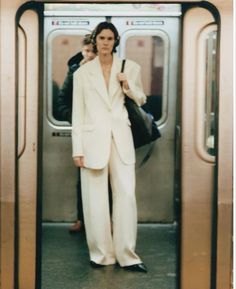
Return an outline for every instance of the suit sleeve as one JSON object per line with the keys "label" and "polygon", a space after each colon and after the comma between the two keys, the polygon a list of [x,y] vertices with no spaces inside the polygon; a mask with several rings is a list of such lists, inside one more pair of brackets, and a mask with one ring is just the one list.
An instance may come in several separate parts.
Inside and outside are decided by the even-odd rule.
{"label": "suit sleeve", "polygon": [[84,117],[84,102],[83,87],[83,83],[82,74],[78,70],[73,76],[73,95],[72,116],[72,156],[74,157],[79,156],[83,156],[82,131],[82,129]]}
{"label": "suit sleeve", "polygon": [[128,80],[129,90],[126,90],[123,88],[125,94],[136,102],[139,106],[143,105],[146,101],[146,96],[143,91],[143,87],[141,79],[141,70],[139,65],[135,63],[133,64],[132,62],[132,65],[128,71],[127,72],[127,76]]}

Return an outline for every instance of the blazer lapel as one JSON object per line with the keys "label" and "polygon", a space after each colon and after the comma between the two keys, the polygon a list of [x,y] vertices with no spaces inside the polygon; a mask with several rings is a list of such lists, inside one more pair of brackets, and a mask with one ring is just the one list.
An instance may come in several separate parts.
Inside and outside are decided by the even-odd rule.
{"label": "blazer lapel", "polygon": [[93,61],[93,66],[91,66],[91,70],[90,73],[91,77],[91,81],[94,87],[107,104],[110,106],[110,103],[108,93],[103,75],[100,63],[98,57],[96,57]]}
{"label": "blazer lapel", "polygon": [[121,69],[121,63],[122,63],[120,59],[113,53],[113,61],[110,78],[109,87],[109,95],[112,102],[117,91],[121,88],[120,83],[117,78],[117,73],[119,73]]}

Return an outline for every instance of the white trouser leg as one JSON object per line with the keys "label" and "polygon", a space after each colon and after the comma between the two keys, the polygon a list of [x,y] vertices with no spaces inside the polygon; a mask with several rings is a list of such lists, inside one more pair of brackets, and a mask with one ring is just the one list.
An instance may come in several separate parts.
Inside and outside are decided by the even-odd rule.
{"label": "white trouser leg", "polygon": [[142,262],[135,252],[136,239],[137,231],[137,212],[135,192],[135,169],[134,165],[127,165],[122,162],[116,148],[114,141],[112,141],[111,154],[109,165],[110,180],[112,189],[113,205],[113,237],[114,247],[116,258],[121,266],[127,266],[140,263]]}
{"label": "white trouser leg", "polygon": [[83,168],[81,170],[82,198],[83,202],[84,218],[85,223],[86,235],[91,260],[99,264],[107,265],[115,263],[115,258],[112,237],[111,233],[110,218],[109,208],[108,191],[108,168],[100,170],[95,170]]}

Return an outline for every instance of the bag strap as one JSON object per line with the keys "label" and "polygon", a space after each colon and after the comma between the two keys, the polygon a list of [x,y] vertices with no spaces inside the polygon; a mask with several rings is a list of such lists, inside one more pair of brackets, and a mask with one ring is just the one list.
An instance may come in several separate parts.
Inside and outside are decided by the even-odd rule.
{"label": "bag strap", "polygon": [[141,168],[148,160],[151,156],[154,149],[155,143],[156,142],[151,142],[149,145],[148,150],[147,148],[147,152],[146,154],[142,160],[137,166],[137,169]]}
{"label": "bag strap", "polygon": [[119,72],[123,73],[124,71],[126,59],[123,59],[122,62],[121,71]]}
{"label": "bag strap", "polygon": [[[126,59],[123,59],[122,62],[121,71],[119,72],[123,73],[124,71]],[[121,88],[122,88],[123,81],[120,82]]]}

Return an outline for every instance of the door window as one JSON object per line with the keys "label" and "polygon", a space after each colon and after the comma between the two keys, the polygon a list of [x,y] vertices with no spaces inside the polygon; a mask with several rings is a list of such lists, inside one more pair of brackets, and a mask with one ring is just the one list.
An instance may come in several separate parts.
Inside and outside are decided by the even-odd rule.
{"label": "door window", "polygon": [[206,54],[205,52],[206,58],[206,70],[205,93],[205,150],[211,155],[215,156],[215,136],[214,138],[215,132],[215,104],[217,95],[216,92],[216,60],[217,38],[217,31],[211,31],[208,35],[205,42]]}
{"label": "door window", "polygon": [[144,91],[147,97],[147,102],[144,107],[153,114],[155,121],[158,121],[159,124],[165,121],[167,114],[167,80],[166,73],[167,75],[168,52],[168,39],[165,35],[161,33],[160,35],[132,35],[127,38],[126,43],[126,57],[133,60],[141,65],[142,70],[142,82],[144,87]]}
{"label": "door window", "polygon": [[[51,66],[49,62],[47,101],[47,108],[48,118],[51,123],[57,125],[69,126],[70,125],[66,118],[67,111],[72,109],[72,94],[73,72],[74,68],[72,66],[75,61],[68,63],[71,58],[76,59],[78,53],[82,51],[82,42],[85,35],[73,35],[64,33],[66,34],[61,34],[54,37],[51,42]],[[62,93],[63,95],[63,103],[62,100]],[[64,102],[65,100],[66,104]]]}

